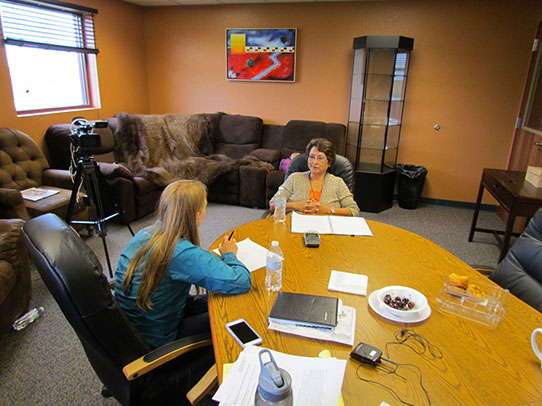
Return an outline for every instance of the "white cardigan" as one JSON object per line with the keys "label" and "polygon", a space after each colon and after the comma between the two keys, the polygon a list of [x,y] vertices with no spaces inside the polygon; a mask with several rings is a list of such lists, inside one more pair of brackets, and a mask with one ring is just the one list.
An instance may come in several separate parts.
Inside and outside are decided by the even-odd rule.
{"label": "white cardigan", "polygon": [[[321,194],[320,203],[331,208],[350,208],[353,216],[360,217],[360,211],[354,199],[352,194],[346,185],[343,179],[327,172],[324,178],[324,183]],[[310,185],[310,171],[305,172],[296,172],[290,175],[284,183],[279,188],[277,192],[270,201],[272,203],[278,197],[286,198],[287,202],[295,202],[309,199]]]}

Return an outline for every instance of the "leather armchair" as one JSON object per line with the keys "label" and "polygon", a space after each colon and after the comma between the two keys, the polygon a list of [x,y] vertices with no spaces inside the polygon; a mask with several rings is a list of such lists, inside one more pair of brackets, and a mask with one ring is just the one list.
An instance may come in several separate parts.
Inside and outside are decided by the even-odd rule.
{"label": "leather armchair", "polygon": [[491,274],[490,279],[497,283],[502,287],[510,290],[510,292],[534,308],[542,312],[542,207],[534,215],[523,232],[511,248],[505,257]]}
{"label": "leather armchair", "polygon": [[[24,220],[52,211],[62,217],[66,216],[73,184],[69,172],[64,170],[50,169],[45,157],[34,140],[26,134],[10,128],[0,128],[0,218],[20,218]],[[34,202],[23,199],[20,191],[28,188],[44,186],[48,189],[55,189],[59,192],[54,195]],[[88,210],[81,197],[74,207],[73,220],[88,220]]]}
{"label": "leather armchair", "polygon": [[[216,376],[216,369],[210,335],[206,334],[186,337],[152,350],[136,329],[132,325],[121,308],[114,299],[98,258],[83,241],[64,221],[54,214],[47,214],[27,221],[23,228],[23,240],[40,275],[77,335],[92,367],[105,387],[101,394],[111,394],[121,405],[188,405],[188,397],[195,402],[200,396],[189,396],[189,391],[201,377]],[[210,378],[207,390],[214,380]]]}
{"label": "leather armchair", "polygon": [[23,244],[21,233],[21,228],[24,223],[22,219],[0,219],[0,336],[9,332],[14,321],[20,316],[28,311],[29,302],[31,297],[31,275],[27,252]]}
{"label": "leather armchair", "polygon": [[[349,190],[353,193],[354,189],[354,172],[353,167],[349,160],[345,157],[337,154],[335,161],[332,166],[328,170],[328,172],[334,175],[342,178],[345,182]],[[304,153],[297,156],[290,162],[284,180],[286,180],[291,173],[298,172],[304,172],[309,170],[307,155]]]}

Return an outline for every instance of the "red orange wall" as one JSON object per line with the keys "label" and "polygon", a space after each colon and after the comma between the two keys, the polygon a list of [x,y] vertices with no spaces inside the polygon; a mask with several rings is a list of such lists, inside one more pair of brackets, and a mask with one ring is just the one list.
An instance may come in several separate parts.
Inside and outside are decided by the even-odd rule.
{"label": "red orange wall", "polygon": [[[99,50],[98,63],[102,108],[87,111],[17,118],[12,106],[10,81],[4,52],[0,52],[0,125],[16,128],[28,133],[40,142],[49,124],[70,121],[75,114],[92,119],[110,117],[120,110],[135,113],[183,113],[220,111],[259,116],[269,123],[285,123],[292,118],[346,123],[352,62],[352,38],[364,35],[403,35],[415,38],[411,62],[399,157],[400,162],[427,166],[429,172],[423,196],[434,198],[473,202],[483,167],[505,168],[512,140],[513,128],[521,97],[537,24],[542,18],[542,4],[537,0],[447,0],[409,0],[330,3],[251,4],[206,6],[140,7],[117,0],[79,0],[74,1],[100,10],[95,20]],[[225,79],[225,28],[261,28],[294,27],[298,29],[296,84],[230,82]],[[432,128],[436,123],[442,127],[438,132]]]}
{"label": "red orange wall", "polygon": [[[145,11],[145,33],[150,109],[153,113],[219,111],[259,116],[267,122],[284,123],[291,119],[307,119],[346,123],[352,62],[352,38],[364,35],[403,35],[415,38],[411,62],[399,156],[399,162],[427,166],[429,173],[424,191],[426,197],[472,202],[475,198],[483,167],[505,168],[537,24],[542,16],[542,3],[535,1],[452,0],[448,1],[403,0],[330,3],[311,3],[150,8]],[[225,79],[225,28],[275,28],[298,28],[296,84],[231,82]],[[432,128],[436,123],[442,128],[437,132]]]}

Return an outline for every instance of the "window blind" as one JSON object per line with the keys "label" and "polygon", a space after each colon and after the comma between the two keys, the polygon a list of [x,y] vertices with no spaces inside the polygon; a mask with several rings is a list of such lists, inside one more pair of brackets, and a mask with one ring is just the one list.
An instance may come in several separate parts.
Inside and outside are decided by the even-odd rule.
{"label": "window blind", "polygon": [[97,10],[58,1],[43,1],[25,0],[13,1],[1,0],[0,9],[4,43],[13,45],[65,51],[73,51],[81,53],[98,53],[95,42],[93,17]]}

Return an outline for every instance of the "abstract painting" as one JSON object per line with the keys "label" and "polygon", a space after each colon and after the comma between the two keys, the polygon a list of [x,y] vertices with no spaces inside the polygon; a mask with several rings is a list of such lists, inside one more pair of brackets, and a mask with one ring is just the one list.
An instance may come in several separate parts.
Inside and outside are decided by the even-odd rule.
{"label": "abstract painting", "polygon": [[272,81],[295,82],[296,29],[226,29],[226,47],[227,79],[240,81]]}

